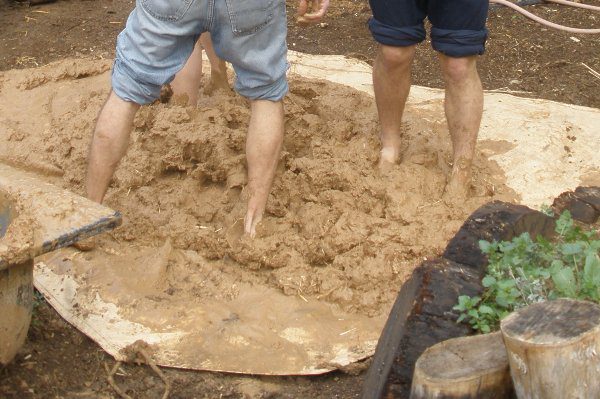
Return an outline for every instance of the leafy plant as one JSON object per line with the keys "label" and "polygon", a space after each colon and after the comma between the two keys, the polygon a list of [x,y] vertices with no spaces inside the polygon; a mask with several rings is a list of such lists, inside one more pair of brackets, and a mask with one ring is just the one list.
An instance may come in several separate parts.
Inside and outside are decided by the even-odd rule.
{"label": "leafy plant", "polygon": [[539,211],[546,215],[552,217],[556,216],[555,215],[553,210],[552,207],[546,204],[542,204]]}
{"label": "leafy plant", "polygon": [[528,233],[524,233],[510,241],[495,242],[479,241],[479,247],[489,258],[487,274],[482,281],[484,291],[481,297],[460,296],[458,304],[453,308],[462,313],[457,321],[467,320],[475,330],[485,333],[497,329],[500,320],[514,310],[534,303],[557,298],[570,298],[600,302],[600,238],[597,231],[584,231],[574,223],[569,212],[565,211],[557,220],[555,229],[557,237],[552,242],[539,235],[534,242]]}

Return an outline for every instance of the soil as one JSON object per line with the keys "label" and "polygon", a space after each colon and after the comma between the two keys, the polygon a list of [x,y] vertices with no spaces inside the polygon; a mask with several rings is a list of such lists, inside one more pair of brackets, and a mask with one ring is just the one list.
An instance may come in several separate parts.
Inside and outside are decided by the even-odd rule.
{"label": "soil", "polygon": [[[507,9],[491,9],[488,25],[490,32],[486,55],[479,61],[479,69],[485,90],[510,90],[527,97],[536,97],[592,107],[600,107],[600,80],[587,71],[583,63],[600,72],[600,39],[598,35],[578,35],[545,28]],[[67,0],[31,7],[27,3],[10,0],[0,0],[0,70],[36,66],[67,57],[92,56],[100,58],[113,58],[115,39],[135,1],[130,0]],[[295,9],[295,1],[288,1],[289,19],[289,47],[294,50],[316,54],[342,54],[369,61],[373,59],[376,49],[366,25],[370,12],[368,2],[361,0],[340,0],[332,2],[325,25],[306,28],[297,27],[292,16]],[[539,5],[527,8],[541,17],[567,26],[597,28],[600,22],[598,13],[556,5]],[[414,83],[432,87],[442,87],[435,54],[428,45],[421,45],[418,49],[413,71]],[[600,5],[600,0],[587,0],[589,4]]]}
{"label": "soil", "polygon": [[[484,88],[516,91],[524,95],[595,107],[600,107],[600,80],[591,75],[581,63],[600,71],[600,40],[594,36],[577,36],[545,30],[506,10],[491,12],[489,25],[491,32],[487,55],[481,59],[480,68]],[[71,57],[112,58],[115,37],[134,3],[127,1],[61,1],[36,7],[0,0],[0,70],[28,68]],[[13,364],[0,371],[0,394],[4,397],[95,397],[116,397],[107,383],[105,366],[114,362],[93,342],[63,321],[44,301],[40,299],[27,343]],[[140,158],[147,164],[130,166],[144,170],[145,176],[117,174],[108,204],[130,211],[131,223],[111,239],[127,241],[141,231],[148,232],[155,223],[166,227],[156,230],[160,236],[144,235],[140,240],[165,239],[164,231],[172,231],[169,221],[193,217],[201,223],[223,222],[228,216],[214,209],[201,215],[163,213],[160,220],[141,217],[134,210],[141,203],[155,208],[162,203],[167,207],[175,197],[155,198],[146,185],[166,193],[182,172],[199,169],[205,181],[232,188],[243,184],[239,177],[226,174],[234,165],[219,165],[208,153],[203,161],[168,152],[158,163],[152,163],[148,154]],[[166,374],[174,383],[172,398],[206,397],[350,398],[359,396],[362,378],[360,371],[367,364],[358,364],[348,370],[319,377],[262,378],[166,370]],[[376,48],[366,28],[369,11],[367,3],[342,0],[333,4],[326,25],[301,30],[290,22],[288,43],[291,49],[310,53],[347,55],[369,61],[373,58]],[[292,134],[286,143],[291,155],[280,177],[291,171],[290,181],[276,186],[268,213],[274,218],[286,218],[283,210],[295,196],[289,189],[297,183],[294,170],[304,173],[310,182],[312,173],[324,173],[324,165],[302,161],[303,139]],[[277,285],[277,273],[283,273],[276,256],[259,259],[253,247],[242,242],[232,248],[227,236],[217,237],[204,253],[229,251],[233,259],[251,269],[269,268],[267,280]],[[182,107],[157,104],[141,113],[136,124],[138,130],[149,129],[161,140],[160,126],[153,126],[157,113],[174,123],[182,125],[181,131],[198,126],[206,115],[191,115]],[[146,366],[125,365],[116,380],[135,397],[161,397],[161,380]],[[68,173],[56,182],[81,193],[81,180],[76,170],[83,168],[85,146],[76,134],[69,153],[54,152],[52,162]],[[394,298],[395,290],[376,300],[363,295],[379,283],[355,276],[366,284],[332,300],[352,311],[368,313]],[[311,251],[310,231],[297,231],[292,250],[308,261],[306,267],[331,260],[350,249],[333,237],[326,251]],[[457,228],[467,212],[478,205],[474,203],[457,213],[443,208],[441,215],[451,215],[455,223],[443,224],[445,230],[425,247],[403,249],[413,251],[400,257],[402,261],[427,255],[427,251],[439,249]],[[425,45],[419,47],[414,72],[414,83],[435,87],[441,87],[433,52]],[[594,26],[599,20],[594,14],[551,6],[535,7],[536,12],[557,22],[575,26]],[[359,239],[364,226],[376,226],[370,218],[378,218],[378,189],[359,184],[357,191],[366,195],[352,211],[368,216],[354,230],[360,233],[349,240]],[[314,104],[305,94],[316,88],[300,81],[300,90],[290,96],[291,120],[298,124],[319,124],[303,117]],[[217,113],[228,113],[231,118],[217,121],[233,130],[247,123],[247,110],[233,98],[213,105]],[[308,197],[295,205],[301,217],[303,207],[321,207],[323,212],[338,212],[339,231],[347,230],[350,218],[334,205],[341,199],[324,197],[317,200]],[[350,175],[331,174],[326,185],[369,181],[368,177],[355,175],[362,165],[353,165],[351,151],[342,158],[339,170]],[[80,116],[73,112],[61,135],[46,137],[40,150],[47,151],[74,130],[88,128]],[[240,154],[239,138],[235,132],[229,137],[230,142],[216,147],[214,153]],[[267,251],[280,245],[272,231],[258,238]],[[334,133],[331,139],[309,149],[326,154],[336,147]],[[88,113],[99,107],[104,93],[100,92],[80,109]],[[176,247],[186,248],[185,231],[170,237]],[[375,119],[353,120],[357,127],[376,126]],[[434,182],[447,171],[438,166],[429,179]],[[227,208],[235,211],[238,198],[226,198]],[[415,157],[437,165],[445,164],[414,153]],[[378,276],[380,283],[389,278],[401,278],[392,274]],[[358,103],[374,116],[373,104],[362,104]],[[354,295],[364,298],[366,303],[347,300]],[[140,144],[138,151],[150,153],[153,149]],[[376,154],[374,142],[362,141]],[[135,195],[127,200],[126,194],[132,186]],[[178,136],[174,148],[187,138]],[[340,127],[337,134],[342,135],[348,127]],[[439,226],[432,226],[432,233],[443,229]],[[446,143],[441,140],[437,145],[439,151]],[[318,214],[318,208],[303,213]],[[33,85],[37,84],[34,76],[28,80]],[[331,102],[324,94],[323,105]],[[357,105],[348,100],[347,108]],[[491,166],[480,163],[481,170]],[[329,109],[331,117],[338,109]],[[484,197],[485,187],[480,185],[480,190]],[[314,220],[314,229],[322,221]],[[128,209],[134,200],[139,203]],[[230,156],[232,162],[242,161]],[[407,170],[406,177],[415,173]]]}

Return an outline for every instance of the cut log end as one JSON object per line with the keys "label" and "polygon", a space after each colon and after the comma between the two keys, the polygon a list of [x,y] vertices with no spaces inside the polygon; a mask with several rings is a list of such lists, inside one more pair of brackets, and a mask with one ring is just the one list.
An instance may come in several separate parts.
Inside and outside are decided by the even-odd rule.
{"label": "cut log end", "polygon": [[509,397],[512,390],[507,357],[500,333],[451,339],[438,344],[426,350],[416,363],[410,399],[457,398],[465,399],[474,398],[482,399],[503,398]]}
{"label": "cut log end", "polygon": [[600,398],[600,385],[597,381],[600,374],[600,306],[590,302],[561,299],[532,305],[516,312],[501,321],[501,329],[506,347],[515,390],[518,398],[535,398],[554,399],[577,398]]}
{"label": "cut log end", "polygon": [[576,339],[594,329],[600,328],[600,307],[595,303],[565,299],[551,301],[534,304],[523,310],[512,314],[505,319],[502,324],[502,332],[508,337],[533,344],[548,345],[562,343]]}
{"label": "cut log end", "polygon": [[507,367],[508,363],[503,343],[499,332],[494,334],[482,335],[465,338],[459,338],[448,340],[434,346],[426,351],[417,363],[426,378],[435,379],[447,379],[452,380],[476,377],[489,371]]}

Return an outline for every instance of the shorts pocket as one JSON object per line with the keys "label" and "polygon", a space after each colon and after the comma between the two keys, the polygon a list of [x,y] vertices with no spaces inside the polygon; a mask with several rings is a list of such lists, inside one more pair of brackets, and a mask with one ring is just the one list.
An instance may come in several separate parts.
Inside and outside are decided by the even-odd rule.
{"label": "shorts pocket", "polygon": [[231,25],[234,36],[242,36],[251,34],[259,31],[265,27],[273,18],[276,6],[278,2],[277,0],[226,0]]}
{"label": "shorts pocket", "polygon": [[177,21],[181,19],[189,9],[194,0],[140,0],[141,5],[149,14],[158,19],[166,21]]}

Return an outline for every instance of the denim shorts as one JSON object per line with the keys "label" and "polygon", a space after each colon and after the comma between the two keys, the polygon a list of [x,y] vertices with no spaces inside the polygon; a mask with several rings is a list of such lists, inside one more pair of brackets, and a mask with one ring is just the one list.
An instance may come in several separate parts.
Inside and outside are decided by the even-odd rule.
{"label": "denim shorts", "polygon": [[370,0],[373,17],[369,22],[369,28],[376,41],[384,45],[397,46],[409,46],[419,43],[425,39],[426,35],[423,21],[427,16],[432,24],[431,35],[432,47],[443,54],[453,57],[462,57],[483,54],[488,33],[486,23],[489,5],[489,0]]}
{"label": "denim shorts", "polygon": [[117,38],[116,55],[112,75],[112,88],[121,99],[143,105],[152,102],[159,97],[161,86],[172,81],[176,73],[181,70],[189,57],[200,34],[206,31],[211,33],[215,51],[219,57],[231,63],[236,73],[235,91],[251,100],[260,99],[275,101],[281,100],[288,91],[286,73],[288,68],[286,36],[287,28],[285,0],[136,0],[136,6],[129,16],[125,28]]}

